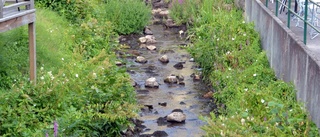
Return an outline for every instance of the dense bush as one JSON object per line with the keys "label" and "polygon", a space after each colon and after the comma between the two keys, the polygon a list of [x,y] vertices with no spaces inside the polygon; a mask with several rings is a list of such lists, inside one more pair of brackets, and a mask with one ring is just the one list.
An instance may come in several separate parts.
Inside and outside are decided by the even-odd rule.
{"label": "dense bush", "polygon": [[64,16],[71,21],[75,23],[78,23],[85,19],[92,12],[93,12],[92,4],[90,4],[90,1],[86,0],[37,0],[37,6],[39,7],[43,7],[48,8],[59,13],[59,14]]}
{"label": "dense bush", "polygon": [[[37,61],[38,69],[37,86],[30,85],[28,78],[28,55],[27,32],[25,27],[7,33],[1,34],[0,48],[2,53],[0,58],[1,62],[12,62],[12,64],[1,64],[0,71],[1,76],[0,97],[0,136],[39,136],[52,135],[56,133],[60,136],[119,136],[122,131],[130,126],[129,119],[135,117],[137,108],[134,90],[131,85],[129,77],[124,69],[116,67],[114,63],[116,59],[112,49],[118,45],[116,41],[117,35],[114,28],[118,22],[113,22],[106,18],[108,4],[107,6],[105,1],[83,1],[79,0],[69,1],[52,1],[40,0],[37,5],[41,7],[46,7],[58,12],[57,14],[46,9],[37,8]],[[135,15],[135,19],[151,13],[145,5],[142,6],[142,1],[131,1],[133,5],[138,5],[138,12],[143,11],[148,14],[142,14],[131,11],[127,12],[112,13],[113,16],[131,16],[131,14]],[[130,26],[126,26],[136,33],[141,28],[141,24],[146,24],[149,17],[135,22]],[[121,1],[115,1],[120,5]],[[65,20],[65,17],[70,20]]]}
{"label": "dense bush", "polygon": [[296,92],[293,85],[276,79],[274,72],[270,68],[265,53],[261,51],[259,36],[254,30],[253,24],[246,24],[242,16],[242,11],[238,11],[234,9],[230,9],[230,5],[226,5],[223,0],[203,0],[199,12],[199,18],[194,21],[194,25],[190,33],[193,44],[189,50],[196,60],[203,68],[203,72],[205,80],[209,81],[216,91],[213,96],[218,106],[227,106],[219,108],[218,113],[212,113],[210,118],[202,118],[209,124],[203,127],[208,136],[319,136],[318,130],[314,123],[310,120],[308,113],[300,103],[296,100]]}
{"label": "dense bush", "polygon": [[149,21],[151,16],[150,7],[147,7],[144,1],[142,0],[106,0],[105,15],[105,19],[113,23],[116,32],[120,34],[127,34],[132,33],[141,32],[143,28],[147,25]]}
{"label": "dense bush", "polygon": [[178,24],[191,23],[195,20],[197,13],[199,10],[200,0],[173,0],[170,5],[169,10],[170,8],[170,12],[169,13],[171,18]]}
{"label": "dense bush", "polygon": [[[76,60],[67,62],[63,61],[63,67],[56,73],[49,70],[44,67],[40,67],[38,82],[35,87],[31,85],[26,81],[22,80],[13,85],[11,91],[1,91],[0,116],[0,135],[7,136],[44,136],[46,133],[53,134],[52,126],[55,120],[59,125],[58,131],[60,136],[114,136],[119,135],[121,130],[127,128],[128,124],[128,118],[134,117],[136,113],[134,93],[128,76],[123,69],[119,69],[111,62],[113,57],[102,51],[99,55],[87,61],[80,61]],[[112,124],[113,128],[105,128]]]}

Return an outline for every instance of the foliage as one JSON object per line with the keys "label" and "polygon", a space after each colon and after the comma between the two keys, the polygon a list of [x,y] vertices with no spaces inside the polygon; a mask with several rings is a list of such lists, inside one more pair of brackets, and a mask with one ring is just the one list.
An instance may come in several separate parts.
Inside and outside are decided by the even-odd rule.
{"label": "foliage", "polygon": [[[117,68],[110,60],[111,56],[102,51],[99,55],[87,61],[80,61],[76,60],[68,62],[63,62],[63,67],[56,73],[49,71],[43,67],[40,69],[38,82],[36,86],[32,86],[29,82],[22,80],[14,84],[11,91],[1,91],[1,95],[0,116],[0,134],[6,136],[43,136],[46,132],[51,133],[52,123],[56,120],[59,124],[59,131],[61,136],[77,136],[81,135],[92,136],[108,136],[108,134],[114,136],[119,134],[119,132],[129,124],[127,119],[136,116],[134,93],[127,74],[126,75],[125,70]],[[111,128],[105,128],[111,124],[120,126],[118,130]],[[117,112],[116,116],[113,112]]]}
{"label": "foliage", "polygon": [[171,6],[169,7],[170,11],[169,13],[171,18],[178,24],[188,23],[192,23],[195,19],[197,12],[199,9],[199,5],[201,0],[174,0],[171,2]]}
{"label": "foliage", "polygon": [[194,26],[190,32],[190,36],[193,42],[193,46],[189,50],[196,60],[203,68],[203,72],[205,80],[210,81],[216,91],[213,96],[218,106],[227,106],[219,108],[218,114],[212,113],[210,118],[202,118],[209,124],[203,127],[208,136],[319,136],[318,130],[314,123],[310,120],[310,117],[302,104],[297,101],[294,86],[276,79],[274,72],[271,70],[267,59],[265,53],[261,51],[259,37],[258,33],[254,31],[254,26],[250,23],[245,23],[242,16],[242,12],[234,9],[226,8],[224,2],[220,0],[203,0],[200,9],[199,14],[200,18],[194,22]]}
{"label": "foliage", "polygon": [[[37,35],[37,61],[38,69],[37,86],[31,85],[28,79],[28,63],[27,32],[25,27],[24,27],[2,34],[0,38],[1,58],[0,74],[1,74],[0,93],[0,136],[45,136],[46,134],[53,135],[54,122],[58,123],[58,128],[59,136],[119,136],[121,131],[130,126],[129,119],[136,116],[137,108],[134,91],[130,83],[129,75],[127,75],[125,70],[115,66],[115,56],[112,50],[117,44],[116,40],[117,36],[114,27],[118,22],[110,22],[104,17],[107,13],[105,8],[107,7],[105,1],[83,1],[79,0],[69,1],[53,1],[39,0],[37,6],[45,7],[58,12],[54,13],[47,9],[37,8],[37,27],[36,31]],[[146,7],[140,7],[141,11]],[[134,25],[140,25],[137,21]],[[8,64],[4,62],[12,62],[12,64]],[[139,27],[135,27],[137,32]],[[57,14],[64,15],[59,17]],[[65,20],[65,17],[70,20]]]}
{"label": "foliage", "polygon": [[141,0],[106,0],[106,2],[104,18],[109,21],[113,23],[116,32],[120,34],[126,34],[140,32],[148,23],[151,17],[150,7],[146,6],[146,4]]}
{"label": "foliage", "polygon": [[64,16],[68,19],[73,22],[78,23],[85,19],[92,11],[93,13],[93,9],[91,6],[90,1],[86,0],[53,0],[55,1],[49,0],[37,0],[36,3],[38,7],[47,8],[48,8],[59,13],[60,15]]}

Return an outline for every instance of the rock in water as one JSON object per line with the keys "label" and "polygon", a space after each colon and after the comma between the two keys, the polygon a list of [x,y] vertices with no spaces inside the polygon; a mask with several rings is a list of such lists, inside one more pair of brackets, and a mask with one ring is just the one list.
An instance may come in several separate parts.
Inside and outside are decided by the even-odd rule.
{"label": "rock in water", "polygon": [[148,45],[150,46],[147,46],[147,49],[152,51],[155,50],[156,50],[156,46],[152,45]]}
{"label": "rock in water", "polygon": [[177,77],[175,75],[171,74],[171,75],[165,78],[164,81],[164,82],[169,83],[177,83],[178,81]]}
{"label": "rock in water", "polygon": [[142,63],[147,63],[147,61],[144,57],[140,56],[138,56],[135,61],[135,62]]}
{"label": "rock in water", "polygon": [[180,62],[176,64],[173,66],[177,69],[182,69],[183,67],[183,63]]}
{"label": "rock in water", "polygon": [[154,36],[152,35],[147,35],[145,36],[146,40],[146,43],[151,44],[157,43],[156,42],[156,40]]}
{"label": "rock in water", "polygon": [[140,43],[146,43],[147,42],[147,38],[145,37],[140,37],[139,39]]}
{"label": "rock in water", "polygon": [[170,122],[179,122],[180,123],[185,121],[186,119],[186,115],[184,113],[180,112],[173,112],[167,116],[167,121]]}
{"label": "rock in water", "polygon": [[152,88],[158,88],[159,87],[159,83],[157,82],[155,77],[150,77],[152,78],[147,79],[145,83],[145,87]]}
{"label": "rock in water", "polygon": [[160,57],[159,60],[160,62],[164,63],[168,63],[169,61],[168,57],[166,56],[168,55],[164,55]]}
{"label": "rock in water", "polygon": [[153,35],[153,33],[150,28],[146,27],[145,26],[144,33],[146,35]]}

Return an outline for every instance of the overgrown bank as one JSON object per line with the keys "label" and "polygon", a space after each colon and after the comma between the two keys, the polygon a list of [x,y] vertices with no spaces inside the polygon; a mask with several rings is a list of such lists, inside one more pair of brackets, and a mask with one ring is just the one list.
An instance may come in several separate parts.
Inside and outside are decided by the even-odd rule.
{"label": "overgrown bank", "polygon": [[[150,10],[143,1],[130,0],[110,1],[81,0],[59,1],[41,0],[37,2],[37,19],[36,23],[37,43],[37,63],[38,69],[37,86],[31,85],[28,79],[28,62],[27,33],[26,28],[22,27],[12,31],[0,34],[1,61],[0,72],[1,77],[0,86],[0,136],[114,136],[120,136],[120,132],[132,125],[128,119],[136,117],[138,108],[136,104],[135,93],[128,75],[125,69],[115,66],[116,58],[113,51],[119,47],[117,42],[118,34],[124,34],[142,31],[143,27],[149,22],[150,14]],[[132,25],[124,24],[118,24],[123,20],[131,20]],[[121,14],[123,18],[115,18],[112,16],[118,16]],[[123,2],[131,2],[131,4],[123,4]],[[129,10],[135,9],[135,13]],[[142,16],[138,19],[136,16]],[[111,10],[115,12],[108,12]]]}
{"label": "overgrown bank", "polygon": [[[185,15],[191,18],[193,26],[189,32],[189,36],[193,43],[189,51],[203,69],[203,79],[209,81],[215,91],[213,96],[215,101],[220,107],[216,114],[212,113],[210,118],[203,118],[209,124],[202,128],[207,132],[207,136],[319,136],[317,128],[310,118],[303,105],[296,100],[296,92],[293,85],[276,79],[275,75],[270,67],[265,54],[261,49],[259,35],[254,30],[253,24],[245,22],[242,16],[242,12],[233,7],[232,1],[216,0],[205,0],[191,7],[200,9],[196,12],[192,12],[193,15]],[[183,4],[187,4],[191,2],[187,0],[183,3],[179,3],[181,7],[188,7]],[[191,19],[183,21],[187,22]]]}

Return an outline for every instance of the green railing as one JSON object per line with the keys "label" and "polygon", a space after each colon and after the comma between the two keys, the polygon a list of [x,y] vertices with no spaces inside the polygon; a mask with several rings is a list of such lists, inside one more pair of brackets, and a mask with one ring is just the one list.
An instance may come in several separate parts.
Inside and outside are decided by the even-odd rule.
{"label": "green railing", "polygon": [[[291,15],[293,14],[295,16],[299,19],[303,21],[304,23],[304,25],[303,30],[304,28],[303,41],[305,45],[307,42],[307,26],[309,26],[317,33],[319,33],[316,36],[320,33],[320,30],[313,24],[313,20],[315,15],[313,15],[317,12],[315,6],[319,7],[320,9],[320,5],[311,0],[305,0],[304,9],[304,14],[305,15],[301,16],[291,9],[291,4],[292,0],[287,0],[288,6],[286,4],[279,0],[276,0],[275,9],[276,10],[275,15],[278,16],[279,8],[279,4],[288,10],[287,19],[287,27],[290,28]],[[313,11],[311,19],[311,23],[309,22],[308,17],[308,10],[309,12],[308,5],[311,3],[313,7],[312,8]],[[268,7],[269,1],[270,0],[266,0],[266,7]]]}

